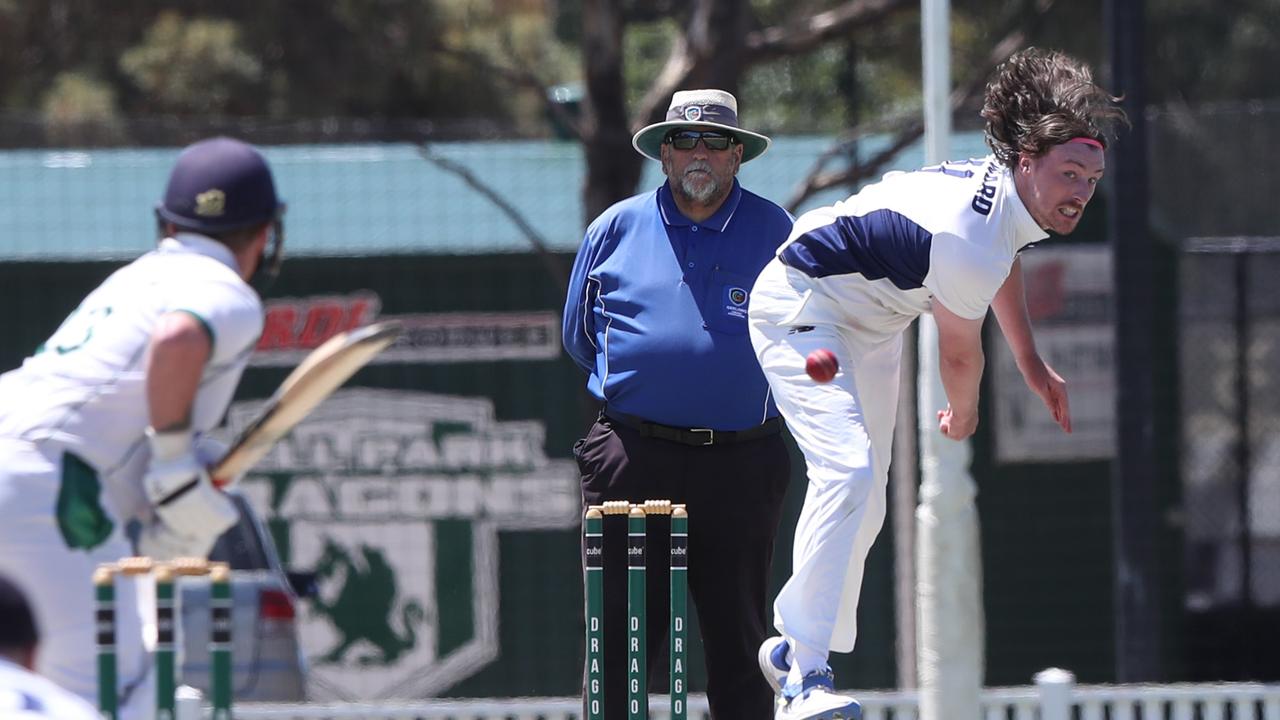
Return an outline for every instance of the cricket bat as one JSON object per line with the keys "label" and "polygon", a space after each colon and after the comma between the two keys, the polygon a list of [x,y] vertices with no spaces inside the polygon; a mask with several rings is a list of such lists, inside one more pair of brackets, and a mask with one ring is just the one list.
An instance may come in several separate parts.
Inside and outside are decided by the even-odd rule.
{"label": "cricket bat", "polygon": [[239,433],[226,454],[209,470],[215,486],[223,487],[255,465],[283,437],[287,434],[318,405],[379,353],[395,341],[403,331],[396,322],[379,322],[335,335],[310,353],[285,379],[249,424]]}

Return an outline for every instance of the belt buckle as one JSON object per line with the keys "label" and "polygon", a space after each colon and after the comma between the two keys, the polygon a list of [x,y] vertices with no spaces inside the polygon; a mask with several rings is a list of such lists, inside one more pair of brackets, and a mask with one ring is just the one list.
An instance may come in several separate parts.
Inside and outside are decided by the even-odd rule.
{"label": "belt buckle", "polygon": [[708,446],[714,444],[715,433],[714,429],[708,428],[691,428],[689,432],[698,433],[707,433],[707,438],[705,442],[701,443],[701,446]]}

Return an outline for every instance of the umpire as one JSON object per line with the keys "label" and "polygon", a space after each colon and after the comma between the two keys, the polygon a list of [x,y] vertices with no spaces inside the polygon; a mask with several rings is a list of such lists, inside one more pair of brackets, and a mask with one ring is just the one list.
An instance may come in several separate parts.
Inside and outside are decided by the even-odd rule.
{"label": "umpire", "polygon": [[[667,181],[657,189],[619,202],[600,215],[588,228],[571,276],[563,322],[563,344],[572,358],[588,375],[587,389],[603,404],[599,418],[575,447],[585,506],[612,500],[666,499],[687,505],[689,516],[689,586],[702,633],[712,716],[728,720],[766,720],[773,717],[772,691],[759,672],[755,652],[765,638],[769,571],[782,502],[790,474],[790,457],[781,435],[782,423],[747,337],[748,295],[756,277],[790,233],[793,219],[783,208],[742,188],[735,176],[741,164],[760,156],[770,145],[769,137],[739,127],[736,98],[720,89],[675,92],[664,121],[643,128],[632,140],[639,153],[661,162]],[[605,718],[625,718],[626,564],[623,523],[610,521],[605,528]],[[649,676],[656,686],[665,683],[668,584],[665,553],[657,552],[667,531],[651,521],[647,604]]]}

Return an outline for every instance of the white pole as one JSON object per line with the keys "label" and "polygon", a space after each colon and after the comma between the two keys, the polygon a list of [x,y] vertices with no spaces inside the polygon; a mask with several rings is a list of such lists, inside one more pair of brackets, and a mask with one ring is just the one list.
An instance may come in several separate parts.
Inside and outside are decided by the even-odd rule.
{"label": "white pole", "polygon": [[175,692],[175,707],[174,720],[201,720],[203,713],[202,705],[203,699],[202,693],[196,688],[186,685],[180,685]]}
{"label": "white pole", "polygon": [[949,18],[950,0],[922,0],[923,87],[925,128],[924,145],[926,163],[933,164],[949,159],[951,133],[950,84],[950,44],[949,39],[950,23]]}
{"label": "white pole", "polygon": [[[929,314],[920,320],[919,407],[921,462],[921,503],[917,510],[917,598],[918,622],[917,651],[921,720],[981,717],[980,695],[983,681],[984,632],[981,599],[981,572],[976,505],[976,485],[969,474],[970,450],[968,442],[954,442],[943,437],[937,428],[936,411],[946,408],[946,396],[940,380],[936,325]],[[951,130],[950,85],[949,0],[922,0],[922,40],[926,163],[935,164],[949,159]]]}
{"label": "white pole", "polygon": [[1040,701],[1041,720],[1071,720],[1071,699],[1075,678],[1071,672],[1057,668],[1050,668],[1037,673],[1034,677],[1034,681]]}

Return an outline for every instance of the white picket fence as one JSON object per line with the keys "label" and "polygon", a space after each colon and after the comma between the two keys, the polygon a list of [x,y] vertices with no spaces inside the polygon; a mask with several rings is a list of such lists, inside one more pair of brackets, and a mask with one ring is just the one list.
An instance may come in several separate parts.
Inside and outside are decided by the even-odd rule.
{"label": "white picket fence", "polygon": [[[1037,676],[1037,685],[983,690],[981,698],[983,717],[971,720],[1280,720],[1280,685],[1246,683],[1143,685],[1074,685],[1068,672],[1048,671]],[[406,703],[246,704],[234,706],[236,720],[499,720],[581,720],[581,701],[577,698],[514,698],[504,699],[444,700]],[[855,692],[862,705],[864,720],[919,720],[919,696],[915,691]],[[688,702],[690,720],[710,720],[705,696],[690,695]],[[664,696],[650,698],[650,719],[669,720],[669,700]],[[178,712],[178,718],[209,717],[209,710],[190,704]],[[952,716],[947,720],[969,720]]]}

